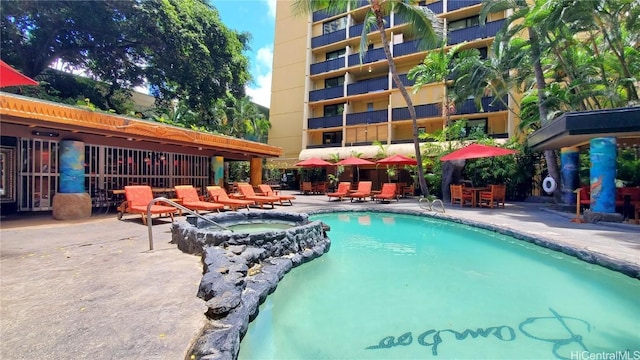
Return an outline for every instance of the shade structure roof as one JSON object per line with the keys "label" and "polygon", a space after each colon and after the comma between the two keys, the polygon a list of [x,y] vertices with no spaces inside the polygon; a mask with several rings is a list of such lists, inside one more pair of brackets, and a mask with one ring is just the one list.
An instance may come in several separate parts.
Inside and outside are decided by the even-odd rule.
{"label": "shade structure roof", "polygon": [[38,85],[38,82],[22,74],[4,62],[5,61],[0,60],[0,87],[16,86],[27,85]]}
{"label": "shade structure roof", "polygon": [[336,165],[350,166],[367,165],[375,165],[375,163],[368,160],[352,156],[352,157],[347,158],[336,163]]}
{"label": "shade structure roof", "polygon": [[417,165],[417,161],[414,159],[404,155],[399,154],[395,154],[397,155],[390,156],[386,158],[379,160],[375,163],[381,164],[392,165]]}
{"label": "shade structure roof", "polygon": [[480,158],[500,156],[514,154],[518,153],[518,151],[514,150],[491,146],[487,145],[477,144],[471,144],[460,149],[454,151],[440,158],[441,161],[458,160]]}
{"label": "shade structure roof", "polygon": [[299,162],[295,164],[295,166],[306,167],[317,167],[330,166],[335,165],[327,161],[317,158],[313,157],[315,158],[310,158]]}

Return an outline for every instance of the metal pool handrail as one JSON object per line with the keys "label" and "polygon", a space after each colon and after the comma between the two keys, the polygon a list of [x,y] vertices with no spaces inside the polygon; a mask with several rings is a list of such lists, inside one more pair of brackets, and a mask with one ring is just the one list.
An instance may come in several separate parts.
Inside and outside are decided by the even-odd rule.
{"label": "metal pool handrail", "polygon": [[184,212],[191,214],[220,228],[233,232],[233,230],[222,225],[210,219],[204,217],[196,212],[181,205],[171,200],[164,197],[157,197],[150,202],[147,207],[147,220],[149,239],[149,244],[150,250],[153,250],[153,241],[152,228],[151,209],[152,205],[158,202],[162,202],[167,203],[179,209]]}

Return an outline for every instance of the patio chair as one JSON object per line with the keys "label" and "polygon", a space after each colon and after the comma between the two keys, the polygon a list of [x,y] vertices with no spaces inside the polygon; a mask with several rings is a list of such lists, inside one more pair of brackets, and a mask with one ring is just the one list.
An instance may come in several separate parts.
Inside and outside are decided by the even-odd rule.
{"label": "patio chair", "polygon": [[336,191],[331,193],[327,193],[328,198],[329,196],[329,201],[331,201],[331,198],[338,198],[338,201],[342,201],[343,197],[347,196],[349,193],[351,187],[351,183],[349,182],[340,182]]}
{"label": "patio chair", "polygon": [[388,201],[390,202],[394,198],[397,202],[398,200],[398,195],[397,197],[396,187],[397,187],[395,183],[384,183],[383,185],[380,193],[374,195],[374,200],[377,201]]}
{"label": "patio chair", "polygon": [[221,204],[224,206],[228,206],[232,211],[237,211],[241,207],[246,207],[248,211],[250,205],[255,205],[255,201],[242,199],[234,199],[229,197],[227,193],[222,187],[218,186],[207,186],[206,188],[210,201],[214,203]]}
{"label": "patio chair", "polygon": [[463,185],[450,184],[451,200],[451,204],[452,206],[459,202],[461,208],[465,203],[469,202],[469,205],[473,206],[473,194],[468,192],[463,191]]}
{"label": "patio chair", "polygon": [[263,209],[265,203],[269,203],[274,208],[276,202],[280,202],[280,198],[273,196],[260,196],[256,195],[251,184],[245,183],[238,183],[238,189],[244,197],[244,199],[253,201]]}
{"label": "patio chair", "polygon": [[347,195],[351,200],[352,203],[354,200],[361,201],[366,201],[366,198],[371,196],[372,181],[361,181],[358,183],[358,187],[356,191],[351,193]]}
{"label": "patio chair", "polygon": [[[126,201],[119,207],[118,219],[121,219],[124,213],[140,214],[142,218],[142,222],[145,226],[147,223],[147,208],[149,204],[153,199],[153,194],[150,186],[142,185],[130,186],[132,185],[124,187]],[[168,214],[173,222],[175,213],[178,212],[176,208],[172,206],[153,204],[150,209],[151,214]]]}
{"label": "patio chair", "polygon": [[319,194],[325,194],[327,190],[327,186],[326,182],[320,182],[313,184],[314,193]]}
{"label": "patio chair", "polygon": [[403,186],[402,190],[400,195],[405,198],[410,196],[413,197],[415,193],[415,187],[412,183],[412,185],[407,185]]}
{"label": "patio chair", "polygon": [[308,194],[313,193],[314,189],[313,188],[312,182],[305,182],[307,181],[301,183],[300,192],[304,194]]}
{"label": "patio chair", "polygon": [[490,191],[481,191],[479,197],[479,206],[484,206],[492,208],[497,207],[505,208],[505,203],[506,185],[490,185]]}
{"label": "patio chair", "polygon": [[278,191],[274,191],[269,184],[261,184],[257,186],[262,194],[262,196],[274,196],[279,198],[280,200],[280,205],[284,205],[282,201],[288,201],[289,205],[293,205],[292,200],[296,199],[296,197],[292,195],[288,195],[279,193]]}
{"label": "patio chair", "polygon": [[175,187],[176,196],[179,200],[183,206],[197,213],[200,211],[208,211],[212,212],[214,211],[218,212],[225,207],[223,206],[225,205],[204,201],[204,197],[199,196],[196,189],[191,185],[180,185]]}

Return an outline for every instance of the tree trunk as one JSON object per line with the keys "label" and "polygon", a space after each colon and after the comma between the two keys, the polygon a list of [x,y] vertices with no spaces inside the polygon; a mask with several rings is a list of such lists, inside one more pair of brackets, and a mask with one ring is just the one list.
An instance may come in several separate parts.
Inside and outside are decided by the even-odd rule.
{"label": "tree trunk", "polygon": [[[543,127],[548,121],[548,113],[545,102],[546,98],[545,93],[546,85],[540,59],[541,54],[539,40],[537,33],[533,30],[530,27],[528,31],[530,40],[534,71],[535,75],[538,94],[538,105],[540,122]],[[545,150],[544,155],[549,175],[554,179],[557,184],[560,184],[560,174],[555,152],[554,150]],[[558,186],[553,195],[555,202],[558,203],[561,201],[561,186]]]}
{"label": "tree trunk", "polygon": [[418,177],[420,189],[423,196],[428,196],[429,192],[424,173],[418,133],[417,118],[415,110],[410,96],[398,75],[396,67],[391,54],[384,26],[383,18],[379,4],[374,4],[373,8],[376,18],[376,22],[380,33],[384,51],[393,80],[404,99],[406,103],[412,120],[413,130],[413,139],[416,156]]}

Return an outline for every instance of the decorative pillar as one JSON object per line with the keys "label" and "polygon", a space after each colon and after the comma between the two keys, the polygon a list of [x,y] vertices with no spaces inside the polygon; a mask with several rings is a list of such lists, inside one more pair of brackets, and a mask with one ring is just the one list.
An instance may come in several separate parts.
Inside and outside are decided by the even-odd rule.
{"label": "decorative pillar", "polygon": [[590,174],[591,202],[591,210],[594,212],[607,213],[615,213],[615,190],[616,160],[617,150],[616,139],[613,137],[591,138],[590,145],[590,159],[591,163]]}
{"label": "decorative pillar", "polygon": [[560,150],[561,168],[561,194],[563,203],[572,205],[576,203],[576,193],[573,192],[579,185],[579,149],[576,147],[565,147]]}
{"label": "decorative pillar", "polygon": [[211,184],[219,186],[224,186],[225,174],[224,157],[220,156],[214,156],[211,160],[211,170],[213,179]]}
{"label": "decorative pillar", "polygon": [[251,185],[256,186],[262,183],[262,159],[260,158],[251,158],[250,161],[250,181]]}
{"label": "decorative pillar", "polygon": [[60,220],[66,220],[87,218],[91,216],[91,197],[85,191],[84,183],[85,177],[84,164],[85,160],[84,155],[84,142],[72,140],[63,140],[59,142],[60,154],[60,187],[53,199],[53,218]]}

